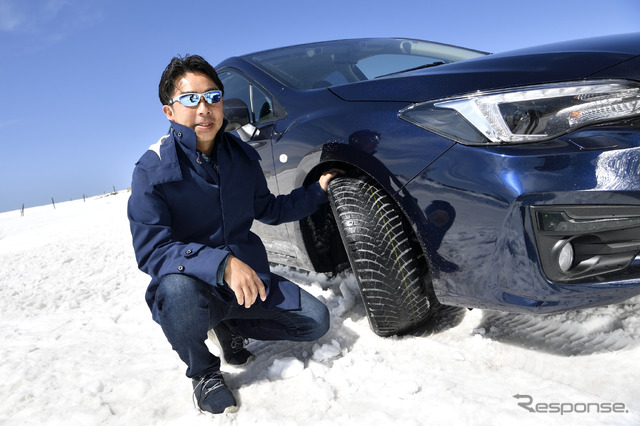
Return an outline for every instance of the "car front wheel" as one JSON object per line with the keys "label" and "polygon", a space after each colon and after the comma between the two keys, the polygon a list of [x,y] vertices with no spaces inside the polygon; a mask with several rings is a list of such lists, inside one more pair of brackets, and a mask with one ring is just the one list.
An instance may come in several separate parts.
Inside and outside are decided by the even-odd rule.
{"label": "car front wheel", "polygon": [[348,177],[339,176],[333,179],[329,184],[328,193],[332,208],[351,267],[359,286],[372,330],[380,336],[388,336],[408,331],[426,319],[431,307],[429,294],[431,285],[424,257],[420,249],[406,235],[411,231],[406,229],[401,213],[391,197],[368,176]]}

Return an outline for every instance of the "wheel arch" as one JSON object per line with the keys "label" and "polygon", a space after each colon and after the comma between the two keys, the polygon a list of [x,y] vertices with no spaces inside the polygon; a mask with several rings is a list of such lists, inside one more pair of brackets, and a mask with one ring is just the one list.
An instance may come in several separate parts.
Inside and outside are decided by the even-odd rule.
{"label": "wheel arch", "polygon": [[[405,230],[410,233],[409,238],[413,239],[422,253],[427,258],[424,245],[419,239],[417,229],[419,223],[424,220],[424,214],[418,206],[415,199],[403,190],[403,185],[382,162],[373,156],[345,143],[330,142],[312,151],[300,161],[296,176],[296,186],[309,185],[318,180],[322,173],[333,168],[337,168],[352,176],[364,174],[370,177],[392,198],[406,222]],[[350,266],[329,202],[310,215],[297,223],[299,230],[296,234],[298,247],[304,247],[312,268],[317,272],[338,273]]]}

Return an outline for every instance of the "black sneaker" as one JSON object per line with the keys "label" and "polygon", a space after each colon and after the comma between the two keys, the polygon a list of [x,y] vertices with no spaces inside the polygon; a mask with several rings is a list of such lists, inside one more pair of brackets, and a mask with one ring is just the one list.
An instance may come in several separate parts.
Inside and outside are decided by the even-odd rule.
{"label": "black sneaker", "polygon": [[244,347],[247,341],[246,339],[241,336],[236,334],[223,322],[222,322],[213,329],[209,330],[208,334],[208,338],[215,343],[221,348],[223,357],[226,363],[238,366],[247,364],[256,357]]}
{"label": "black sneaker", "polygon": [[233,413],[238,410],[238,405],[233,395],[226,385],[221,373],[218,371],[206,375],[200,378],[196,378],[192,379],[193,386],[194,390],[193,394],[194,402],[201,411],[205,411],[214,414]]}

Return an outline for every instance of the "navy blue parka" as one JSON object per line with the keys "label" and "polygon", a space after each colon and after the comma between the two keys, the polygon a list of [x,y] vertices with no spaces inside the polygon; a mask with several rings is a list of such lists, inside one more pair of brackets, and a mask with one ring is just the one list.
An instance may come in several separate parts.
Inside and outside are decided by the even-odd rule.
{"label": "navy blue parka", "polygon": [[266,287],[267,297],[266,302],[258,301],[264,309],[277,309],[292,310],[300,308],[300,292],[296,284],[270,272],[265,248],[258,236],[250,231],[254,219],[273,225],[298,220],[314,212],[320,204],[328,200],[318,181],[307,188],[301,187],[286,195],[274,196],[269,190],[259,163],[260,156],[252,147],[222,130],[216,135],[213,158],[218,160],[212,164],[196,148],[196,135],[192,129],[172,122],[170,132],[149,148],[137,163],[133,173],[131,195],[128,204],[128,213],[136,258],[140,269],[152,277],[146,293],[146,300],[153,314],[153,318],[158,321],[155,293],[161,278],[169,274],[185,274],[199,279],[209,284],[213,293],[220,297],[219,286],[225,285],[220,278],[228,255],[232,254],[253,268]]}

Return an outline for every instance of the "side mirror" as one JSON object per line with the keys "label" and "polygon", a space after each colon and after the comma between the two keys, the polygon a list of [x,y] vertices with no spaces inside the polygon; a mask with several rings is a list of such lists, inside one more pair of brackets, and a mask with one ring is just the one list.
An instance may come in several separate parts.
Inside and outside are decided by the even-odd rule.
{"label": "side mirror", "polygon": [[223,100],[223,112],[228,124],[225,131],[234,131],[250,123],[250,115],[248,107],[245,102],[238,98],[232,98]]}

